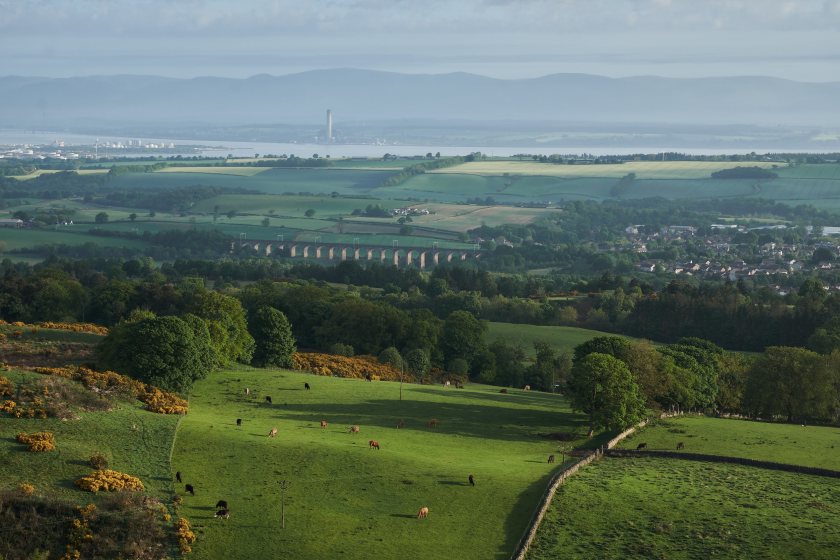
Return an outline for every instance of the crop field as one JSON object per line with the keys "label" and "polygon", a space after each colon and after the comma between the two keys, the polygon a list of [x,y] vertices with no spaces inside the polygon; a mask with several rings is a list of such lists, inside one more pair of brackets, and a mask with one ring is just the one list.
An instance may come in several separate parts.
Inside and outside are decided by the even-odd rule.
{"label": "crop field", "polygon": [[562,558],[579,559],[695,559],[699,558],[826,559],[836,558],[840,535],[836,528],[840,518],[840,480],[765,470],[743,466],[699,463],[664,459],[643,458],[639,459],[605,459],[581,470],[558,490],[527,557],[531,560]]}
{"label": "crop field", "polygon": [[785,163],[763,162],[724,162],[678,161],[655,162],[647,161],[632,161],[621,164],[596,164],[571,165],[521,161],[490,161],[468,162],[455,166],[429,171],[432,174],[472,174],[485,176],[494,175],[535,175],[559,177],[595,177],[620,178],[630,173],[635,173],[638,179],[690,179],[709,178],[712,172],[746,165],[766,168],[783,167]]}
{"label": "crop field", "polygon": [[197,203],[190,211],[197,212],[212,213],[217,206],[222,216],[232,209],[238,212],[255,213],[269,215],[303,217],[308,208],[316,211],[315,217],[347,215],[356,209],[362,209],[371,204],[379,204],[386,208],[399,208],[406,205],[406,202],[383,199],[378,200],[323,196],[275,195],[251,195],[225,194],[203,200]]}
{"label": "crop field", "polygon": [[639,442],[646,442],[651,450],[674,450],[677,442],[685,442],[685,452],[738,457],[792,464],[796,465],[840,470],[840,427],[803,426],[792,424],[770,423],[743,420],[700,417],[680,417],[659,421],[627,439],[618,447],[634,449]]}
{"label": "crop field", "polygon": [[[144,410],[142,403],[124,401],[111,411],[81,412],[78,419],[66,421],[54,418],[42,419],[18,419],[0,416],[0,488],[8,489],[26,481],[35,486],[38,493],[56,496],[80,503],[90,503],[92,495],[75,487],[74,480],[93,472],[87,461],[94,453],[102,453],[108,460],[111,468],[139,477],[149,493],[169,502],[173,490],[169,470],[169,455],[179,416],[155,414]],[[55,434],[56,452],[32,453],[14,439],[18,432],[50,431]],[[15,381],[37,381],[47,376],[18,370],[3,371],[3,376]]]}
{"label": "crop field", "polygon": [[[185,496],[182,510],[199,533],[192,558],[261,558],[267,550],[281,551],[284,557],[300,559],[344,558],[353,559],[409,557],[416,560],[446,558],[470,559],[509,558],[529,519],[555,465],[546,464],[546,455],[557,452],[557,443],[536,435],[541,432],[584,431],[583,418],[570,412],[564,400],[553,395],[514,391],[502,396],[496,388],[471,384],[465,389],[404,384],[400,401],[400,384],[313,376],[284,371],[242,369],[212,375],[196,384],[191,397],[191,410],[179,426],[172,469],[182,471],[184,482],[195,485],[196,497]],[[214,505],[219,498],[228,501],[232,517],[227,520],[213,519]],[[285,529],[281,528],[281,479],[290,483],[285,496]],[[431,511],[427,520],[416,520],[417,510],[424,505]],[[425,426],[431,416],[440,420],[436,430]],[[370,439],[378,440],[382,450],[368,449]],[[348,425],[360,425],[360,434],[348,434]],[[279,430],[276,438],[266,437],[273,426]],[[475,475],[476,487],[467,483],[469,473]],[[395,428],[399,418],[405,419],[405,429]],[[273,396],[273,406],[264,402],[265,395]],[[318,426],[321,419],[329,422],[326,430]],[[250,398],[244,395],[245,386],[252,390]],[[304,391],[303,382],[311,384],[311,391]]]}
{"label": "crop field", "polygon": [[553,209],[508,207],[504,206],[489,206],[442,204],[415,204],[411,205],[430,210],[431,214],[412,217],[412,225],[419,226],[428,226],[450,231],[465,232],[480,226],[483,224],[491,227],[506,224],[517,224],[522,225],[531,223],[543,217],[547,217],[559,210]]}
{"label": "crop field", "polygon": [[521,344],[529,356],[536,355],[532,343],[541,341],[549,343],[553,348],[559,351],[573,351],[575,347],[597,336],[616,336],[610,333],[574,327],[556,326],[544,326],[495,322],[487,322],[488,330],[486,336],[488,342],[499,340],[509,343]]}

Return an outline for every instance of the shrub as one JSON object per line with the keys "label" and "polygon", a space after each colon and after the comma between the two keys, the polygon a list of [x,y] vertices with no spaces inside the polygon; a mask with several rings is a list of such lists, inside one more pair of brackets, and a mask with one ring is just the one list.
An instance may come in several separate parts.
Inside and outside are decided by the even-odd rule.
{"label": "shrub", "polygon": [[127,474],[112,470],[104,469],[95,472],[79,479],[75,483],[80,489],[92,492],[105,491],[119,491],[123,490],[136,491],[144,491],[144,486],[139,479]]}
{"label": "shrub", "polygon": [[329,348],[327,353],[337,355],[348,357],[353,357],[355,353],[352,345],[341,343],[334,343]]}
{"label": "shrub", "polygon": [[35,491],[35,486],[31,484],[23,482],[19,485],[18,489],[20,493],[24,496],[30,496],[34,495]]}
{"label": "shrub", "polygon": [[89,463],[92,468],[99,470],[107,469],[108,465],[108,460],[103,454],[98,453],[93,455],[89,459]]}
{"label": "shrub", "polygon": [[189,521],[184,518],[179,518],[177,525],[177,531],[176,533],[181,551],[184,554],[191,552],[191,548],[189,545],[196,540],[196,535],[191,529]]}
{"label": "shrub", "polygon": [[11,397],[14,393],[14,384],[8,379],[4,377],[0,376],[0,397]]}
{"label": "shrub", "polygon": [[55,446],[54,435],[50,432],[36,432],[28,434],[22,432],[17,434],[16,439],[19,442],[28,445],[29,451],[36,452],[46,452],[55,450]]}
{"label": "shrub", "polygon": [[387,347],[380,353],[379,358],[380,363],[388,364],[398,369],[403,368],[403,361],[402,357],[399,352],[395,347]]}
{"label": "shrub", "polygon": [[162,414],[187,414],[188,410],[188,401],[172,393],[165,392],[153,387],[148,387],[147,392],[140,396],[140,400],[146,404],[149,411]]}
{"label": "shrub", "polygon": [[[293,368],[298,370],[311,372],[317,375],[332,376],[361,379],[368,375],[382,379],[395,381],[400,379],[403,374],[400,370],[388,364],[379,363],[376,357],[368,356],[347,357],[328,354],[314,353],[294,353],[293,358]],[[403,380],[408,381],[413,381],[414,377],[406,372]]]}

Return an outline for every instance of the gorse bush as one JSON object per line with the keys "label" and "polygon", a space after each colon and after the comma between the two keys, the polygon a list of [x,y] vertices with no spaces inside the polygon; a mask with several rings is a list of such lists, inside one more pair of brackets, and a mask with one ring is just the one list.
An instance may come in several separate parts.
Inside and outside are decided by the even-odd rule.
{"label": "gorse bush", "polygon": [[16,435],[16,440],[20,443],[26,444],[31,452],[46,452],[55,450],[55,445],[54,434],[50,432],[36,432],[29,434],[21,432]]}
{"label": "gorse bush", "polygon": [[107,459],[104,455],[98,453],[93,455],[89,459],[89,463],[92,468],[99,470],[107,469],[109,463]]}
{"label": "gorse bush", "polygon": [[195,533],[191,530],[191,526],[188,520],[184,518],[179,518],[176,528],[176,534],[182,554],[186,554],[192,551],[190,546],[196,539]]}
{"label": "gorse bush", "polygon": [[144,491],[144,486],[140,479],[130,475],[116,471],[107,469],[103,469],[76,480],[75,484],[80,488],[89,492],[108,491],[120,491],[124,490],[135,491]]}
{"label": "gorse bush", "polygon": [[[370,356],[364,356],[348,357],[328,354],[314,353],[294,353],[292,361],[294,369],[305,371],[319,375],[363,379],[367,375],[384,380],[399,380],[403,374],[400,369],[388,364],[380,363],[376,357]],[[413,381],[414,377],[407,372],[403,378],[406,381]]]}

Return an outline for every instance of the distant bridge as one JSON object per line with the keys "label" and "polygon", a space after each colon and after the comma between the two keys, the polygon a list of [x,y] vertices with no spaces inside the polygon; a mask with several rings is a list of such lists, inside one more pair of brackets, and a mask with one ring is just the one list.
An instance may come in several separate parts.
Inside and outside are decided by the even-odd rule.
{"label": "distant bridge", "polygon": [[260,240],[232,242],[231,251],[238,245],[242,248],[248,248],[259,254],[267,255],[278,254],[291,258],[307,258],[334,261],[362,261],[392,264],[397,267],[415,266],[421,269],[447,263],[478,259],[481,255],[480,251],[465,249],[442,249],[434,248],[428,249],[409,247],[401,248],[394,246],[336,243],[300,242],[277,242]]}

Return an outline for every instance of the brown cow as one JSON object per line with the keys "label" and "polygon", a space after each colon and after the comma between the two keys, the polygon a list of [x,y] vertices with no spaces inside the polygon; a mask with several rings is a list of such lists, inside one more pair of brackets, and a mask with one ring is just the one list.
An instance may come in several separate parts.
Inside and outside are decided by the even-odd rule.
{"label": "brown cow", "polygon": [[380,449],[380,445],[378,441],[376,440],[369,440],[369,449],[375,449],[379,450]]}
{"label": "brown cow", "polygon": [[268,435],[270,437],[274,437],[277,435],[278,431],[279,430],[275,427],[273,428],[272,428]]}
{"label": "brown cow", "polygon": [[676,449],[679,450],[683,450],[685,446],[684,443],[685,442],[679,442],[677,445]]}
{"label": "brown cow", "polygon": [[329,423],[325,420],[321,420],[320,423],[320,427],[324,429],[327,428],[328,424]]}
{"label": "brown cow", "polygon": [[550,464],[555,463],[555,456],[556,455],[553,454],[549,455],[548,460],[547,462]]}
{"label": "brown cow", "polygon": [[422,519],[427,517],[429,513],[429,508],[424,506],[419,509],[417,517],[418,519]]}
{"label": "brown cow", "polygon": [[405,427],[405,423],[404,419],[400,419],[397,423],[396,427],[399,429],[401,429]]}
{"label": "brown cow", "polygon": [[427,426],[430,428],[436,428],[438,424],[438,420],[435,418],[433,418],[428,421]]}
{"label": "brown cow", "polygon": [[354,425],[349,427],[349,433],[353,434],[357,434],[360,433],[360,428],[358,425]]}

